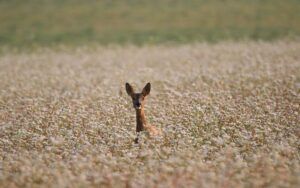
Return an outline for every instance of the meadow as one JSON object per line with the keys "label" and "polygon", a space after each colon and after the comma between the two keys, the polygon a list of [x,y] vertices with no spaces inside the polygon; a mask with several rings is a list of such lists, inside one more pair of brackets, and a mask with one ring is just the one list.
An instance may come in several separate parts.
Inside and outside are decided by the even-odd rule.
{"label": "meadow", "polygon": [[294,38],[300,36],[300,0],[200,0],[113,0],[88,0],[84,1],[76,0],[3,0],[0,4],[0,46],[5,46],[23,48],[63,44],[71,46],[77,46],[89,44],[95,44],[108,45],[113,43],[122,45],[131,44],[141,45],[148,44],[160,44],[165,43],[186,44],[192,42],[216,42],[222,40],[261,40],[270,41],[283,38]]}
{"label": "meadow", "polygon": [[[300,41],[279,40],[271,42],[252,41],[184,44],[177,46],[160,45],[139,47],[132,45],[103,47],[47,48],[39,48],[31,52],[15,52],[8,50],[0,55],[0,187],[191,187],[300,187],[300,158],[299,154],[300,136],[299,116],[300,110]],[[141,89],[149,81],[152,85],[152,90],[146,104],[146,114],[149,122],[163,130],[164,136],[151,138],[143,134],[139,144],[134,144],[135,132],[135,113],[130,100],[125,91],[125,81]]]}

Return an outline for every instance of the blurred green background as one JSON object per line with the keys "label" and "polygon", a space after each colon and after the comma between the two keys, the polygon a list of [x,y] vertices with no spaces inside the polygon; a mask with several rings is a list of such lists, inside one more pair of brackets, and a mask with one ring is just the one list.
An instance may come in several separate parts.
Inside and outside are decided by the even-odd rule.
{"label": "blurred green background", "polygon": [[272,40],[281,38],[298,37],[300,33],[300,0],[294,0],[125,0],[119,1],[103,0],[0,0],[0,45],[21,47],[28,46],[46,46],[58,44],[72,45],[93,44],[124,44],[131,43],[139,45],[165,43],[185,43],[201,41],[215,42],[222,40]]}

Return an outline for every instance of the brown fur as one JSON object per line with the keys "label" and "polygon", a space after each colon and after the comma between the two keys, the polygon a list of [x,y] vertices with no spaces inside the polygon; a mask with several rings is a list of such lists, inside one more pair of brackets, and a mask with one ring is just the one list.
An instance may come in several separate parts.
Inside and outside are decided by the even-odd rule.
{"label": "brown fur", "polygon": [[[144,109],[145,100],[146,96],[150,93],[151,86],[150,83],[146,84],[146,85],[142,91],[141,93],[135,93],[131,85],[127,83],[126,84],[126,90],[129,96],[131,96],[133,104],[134,109],[135,107],[136,113],[136,132],[138,133],[142,131],[144,131],[148,132],[150,136],[155,136],[160,135],[162,134],[161,130],[152,125],[147,124]],[[136,144],[138,142],[138,138],[136,138],[135,140]]]}
{"label": "brown fur", "polygon": [[143,107],[141,110],[136,110],[136,132],[145,131],[147,131],[148,132],[150,136],[154,136],[161,135],[161,130],[152,125],[147,124],[145,116],[145,115]]}

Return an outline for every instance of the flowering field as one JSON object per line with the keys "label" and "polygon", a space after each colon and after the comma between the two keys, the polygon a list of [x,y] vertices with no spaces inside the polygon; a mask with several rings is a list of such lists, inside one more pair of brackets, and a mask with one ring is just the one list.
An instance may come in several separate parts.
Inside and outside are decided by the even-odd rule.
{"label": "flowering field", "polygon": [[[88,186],[115,187],[278,187],[300,187],[300,181],[300,105],[300,42],[276,41],[278,42],[223,42],[216,44],[196,44],[192,45],[139,47],[132,46],[118,47],[93,47],[70,49],[40,49],[33,52],[12,52],[8,50],[0,55],[0,187],[84,187]],[[143,134],[139,144],[134,144],[135,132],[135,113],[130,100],[125,91],[125,81],[130,83],[140,90],[149,81],[153,86],[146,104],[146,114],[148,122],[161,128],[165,135],[152,139]]]}

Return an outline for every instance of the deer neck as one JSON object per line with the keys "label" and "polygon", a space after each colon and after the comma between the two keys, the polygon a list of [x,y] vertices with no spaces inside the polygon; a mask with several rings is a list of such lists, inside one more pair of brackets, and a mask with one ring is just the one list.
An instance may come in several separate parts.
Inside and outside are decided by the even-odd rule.
{"label": "deer neck", "polygon": [[136,121],[137,125],[136,128],[136,132],[138,132],[143,131],[146,125],[146,119],[144,111],[144,108],[140,108],[142,109],[137,109],[136,112]]}

